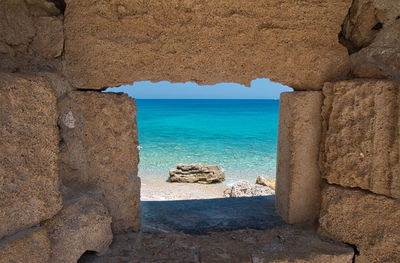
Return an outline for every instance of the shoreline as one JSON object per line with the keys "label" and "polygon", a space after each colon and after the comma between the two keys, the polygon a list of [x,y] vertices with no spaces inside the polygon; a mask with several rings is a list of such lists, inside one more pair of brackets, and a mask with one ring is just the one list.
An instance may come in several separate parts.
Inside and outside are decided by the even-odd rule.
{"label": "shoreline", "polygon": [[[197,183],[191,183],[169,182],[165,180],[161,180],[158,178],[145,178],[141,177],[141,186],[140,201],[160,201],[183,200],[215,199],[218,198],[230,198],[226,196],[226,190],[231,189],[231,185],[225,181],[220,183],[205,184]],[[252,182],[244,179],[242,180],[248,181],[251,185],[256,184],[256,182]]]}
{"label": "shoreline", "polygon": [[227,189],[227,185],[224,183],[209,184],[187,183],[179,183],[175,182],[173,183],[165,181],[161,181],[154,179],[149,179],[141,177],[141,201],[157,201],[180,200],[209,199],[220,198],[226,198],[223,192]]}

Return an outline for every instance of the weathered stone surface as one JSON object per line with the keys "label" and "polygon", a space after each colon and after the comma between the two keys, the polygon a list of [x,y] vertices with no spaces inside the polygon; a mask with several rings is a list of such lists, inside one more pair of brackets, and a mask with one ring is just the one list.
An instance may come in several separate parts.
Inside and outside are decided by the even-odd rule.
{"label": "weathered stone surface", "polygon": [[32,226],[55,215],[62,207],[61,195],[59,191],[58,163],[59,141],[57,123],[56,100],[49,83],[44,78],[14,74],[8,74],[0,73],[0,195],[0,238]]}
{"label": "weathered stone surface", "polygon": [[250,184],[248,181],[242,180],[241,181],[234,183],[230,189],[231,190],[225,190],[224,194],[229,196],[230,197],[244,197],[263,196],[272,195],[276,193],[270,188],[266,186],[256,184],[254,185]]}
{"label": "weathered stone surface", "polygon": [[400,197],[400,174],[398,129],[400,124],[398,106],[400,102],[399,92],[400,84],[393,81],[379,80],[354,80],[334,83],[326,83],[323,91],[325,98],[322,112],[324,132],[321,153],[321,164],[322,176],[327,179],[329,183],[345,186],[362,188],[376,193],[398,198]]}
{"label": "weathered stone surface", "polygon": [[275,190],[276,180],[272,179],[265,178],[261,176],[258,176],[256,180],[256,184],[263,185],[268,187],[273,190]]}
{"label": "weathered stone surface", "polygon": [[255,184],[256,185],[252,185],[252,188],[253,196],[259,196],[274,195],[275,193],[275,191],[270,188],[266,186]]}
{"label": "weathered stone surface", "polygon": [[338,240],[351,244],[356,245],[360,253],[359,262],[381,263],[386,262],[400,262],[400,201],[396,200],[364,191],[351,189],[335,186],[327,185],[321,194],[323,198],[321,207],[320,224],[320,231]]}
{"label": "weathered stone surface", "polygon": [[4,0],[0,2],[0,71],[7,72],[50,72],[61,71],[61,60],[53,58],[61,55],[63,48],[63,29],[62,16],[59,16],[60,12],[52,2],[44,0]]}
{"label": "weathered stone surface", "polygon": [[35,28],[27,6],[25,4],[23,0],[17,0],[15,1],[9,0],[0,1],[0,71],[13,72],[17,71],[18,66],[20,63],[19,53],[27,53],[29,42],[35,35]]}
{"label": "weathered stone surface", "polygon": [[87,250],[101,253],[105,251],[111,243],[113,236],[111,230],[111,223],[112,219],[107,210],[101,203],[91,198],[86,197],[82,197],[77,200],[69,200],[59,214],[44,223],[44,226],[48,231],[51,243],[52,252],[51,259],[51,263],[77,262],[81,255]]}
{"label": "weathered stone surface", "polygon": [[322,92],[314,91],[302,92],[282,93],[280,99],[279,122],[278,147],[277,160],[276,189],[276,203],[277,213],[288,223],[296,223],[315,220],[319,214],[320,192],[320,173],[318,165],[318,156],[321,133],[321,116]]}
{"label": "weathered stone surface", "polygon": [[58,103],[60,114],[59,122],[61,133],[61,139],[60,176],[65,185],[72,188],[78,188],[84,185],[91,185],[100,188],[104,193],[103,202],[113,218],[112,227],[114,234],[132,230],[138,230],[140,226],[140,180],[136,173],[139,160],[138,147],[138,138],[136,120],[136,106],[134,100],[123,94],[92,92],[76,92],[71,93]]}
{"label": "weathered stone surface", "polygon": [[30,14],[33,16],[41,17],[46,16],[56,16],[60,15],[61,12],[59,8],[57,8],[55,3],[58,2],[62,2],[59,0],[25,0],[25,2],[30,10]]}
{"label": "weathered stone surface", "polygon": [[0,40],[5,43],[9,45],[15,46],[24,45],[28,44],[30,40],[35,36],[35,30],[33,22],[29,12],[29,9],[26,5],[23,0],[5,0],[0,2]]}
{"label": "weathered stone surface", "polygon": [[249,197],[253,196],[252,187],[252,185],[247,181],[240,181],[236,183],[232,185],[232,186],[230,194],[231,197]]}
{"label": "weathered stone surface", "polygon": [[397,19],[396,23],[389,26],[385,26],[376,36],[375,40],[368,47],[364,48],[358,52],[351,55],[351,60],[352,74],[357,77],[364,78],[381,78],[400,79],[400,19]]}
{"label": "weathered stone surface", "polygon": [[325,81],[345,77],[349,72],[349,60],[346,48],[338,43],[338,33],[351,4],[351,0],[324,1],[320,0],[297,1],[293,0],[249,1],[165,1],[153,0],[144,2],[119,0],[109,2],[89,0],[68,0],[65,15],[65,53],[66,63],[65,72],[76,88],[98,89],[108,86],[116,86],[142,80],[182,82],[189,81],[205,84],[224,82],[234,82],[249,85],[251,80],[258,78],[267,78],[290,86],[296,89],[321,89]]}
{"label": "weathered stone surface", "polygon": [[63,29],[63,23],[62,18],[58,17],[41,17],[35,19],[36,34],[33,40],[31,45],[32,49],[36,52],[42,57],[48,59],[59,57],[62,54],[64,42]]}
{"label": "weathered stone surface", "polygon": [[392,25],[396,20],[400,13],[400,6],[397,0],[387,0],[383,1],[379,0],[354,0],[347,16],[343,24],[342,37],[352,46],[350,51],[356,51],[367,46],[372,43],[377,33],[382,29]]}
{"label": "weathered stone surface", "polygon": [[0,263],[27,263],[25,262],[34,263],[51,263],[50,258],[51,252],[50,241],[46,229],[38,227],[28,229],[24,230],[14,235],[4,239],[0,241]]}
{"label": "weathered stone surface", "polygon": [[72,88],[67,79],[59,73],[45,72],[41,72],[36,75],[42,76],[49,80],[51,84],[52,89],[53,89],[57,99],[59,99],[63,97],[72,90]]}
{"label": "weathered stone surface", "polygon": [[354,255],[353,248],[319,236],[315,234],[285,226],[264,230],[246,230],[218,232],[207,235],[189,235],[177,232],[161,233],[136,233],[117,236],[107,253],[100,257],[89,255],[81,259],[81,263],[137,262],[181,262],[240,263],[246,262],[259,263],[286,263],[290,262],[303,263],[351,263]]}
{"label": "weathered stone surface", "polygon": [[176,169],[170,169],[169,174],[169,179],[171,182],[194,183],[205,183],[205,184],[221,182],[225,180],[225,170],[216,165],[203,165],[199,163],[197,164],[179,164]]}

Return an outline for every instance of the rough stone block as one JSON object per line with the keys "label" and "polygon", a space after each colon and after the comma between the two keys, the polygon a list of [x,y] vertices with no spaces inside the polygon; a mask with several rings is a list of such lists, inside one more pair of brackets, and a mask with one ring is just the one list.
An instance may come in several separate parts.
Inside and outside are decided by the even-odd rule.
{"label": "rough stone block", "polygon": [[111,243],[113,236],[111,230],[111,223],[112,219],[107,210],[101,203],[91,198],[86,197],[82,197],[77,200],[70,200],[64,207],[59,214],[44,223],[44,226],[48,231],[51,243],[52,252],[51,259],[51,263],[77,262],[81,255],[88,250],[100,253],[105,251]]}
{"label": "rough stone block", "polygon": [[277,213],[289,224],[315,220],[319,213],[320,193],[320,174],[318,164],[318,155],[321,133],[321,116],[322,92],[314,91],[302,92],[282,93],[280,99],[279,122],[278,147],[277,160],[276,191],[276,205]]}
{"label": "rough stone block", "polygon": [[4,239],[0,241],[0,263],[27,263],[25,262],[34,263],[51,263],[50,258],[51,252],[50,241],[48,237],[47,232],[44,228],[36,227],[24,230],[14,235]]}
{"label": "rough stone block", "polygon": [[7,235],[11,235],[18,231],[35,225],[44,220],[52,217],[62,208],[62,202],[59,187],[58,166],[59,140],[57,124],[57,117],[56,98],[48,82],[43,78],[25,76],[17,74],[0,74],[0,196],[0,238]]}
{"label": "rough stone block", "polygon": [[319,218],[321,232],[343,242],[356,245],[360,253],[357,262],[381,263],[384,262],[400,262],[400,201],[365,191],[346,188],[337,186],[327,185],[322,192],[322,201],[320,219]]}
{"label": "rough stone block", "polygon": [[24,0],[26,4],[29,8],[30,12],[31,15],[36,17],[51,16],[56,16],[60,15],[61,11],[58,7],[61,7],[63,1],[59,1],[53,0],[55,1],[39,0]]}
{"label": "rough stone block", "polygon": [[23,0],[4,0],[0,2],[0,41],[12,46],[23,45],[28,45],[30,39],[32,39],[35,35],[35,30],[33,22],[28,7]]}
{"label": "rough stone block", "polygon": [[392,25],[385,25],[383,29],[377,34],[375,39],[369,46],[362,49],[358,52],[351,55],[351,71],[354,76],[360,78],[387,78],[400,80],[400,18]]}
{"label": "rough stone block", "polygon": [[323,177],[327,179],[329,183],[350,187],[357,187],[396,198],[400,198],[400,186],[399,137],[398,130],[400,126],[398,108],[400,101],[399,92],[400,84],[393,81],[377,80],[354,80],[334,83],[326,83],[323,92],[325,97],[322,114],[323,118],[323,139],[320,159]]}
{"label": "rough stone block", "polygon": [[60,175],[64,184],[72,188],[77,189],[83,185],[89,185],[96,186],[105,193],[102,201],[110,212],[113,219],[112,228],[114,233],[140,229],[140,180],[136,173],[139,160],[137,127],[136,122],[136,106],[134,100],[123,94],[92,92],[73,92],[59,103],[60,113],[60,125],[62,142],[61,149]]}
{"label": "rough stone block", "polygon": [[62,68],[61,59],[53,59],[60,56],[63,50],[63,19],[59,9],[55,6],[65,1],[29,0],[2,0],[0,3],[0,71],[7,72],[54,72]]}
{"label": "rough stone block", "polygon": [[36,34],[33,40],[31,45],[32,49],[36,51],[41,57],[48,59],[59,57],[62,54],[64,42],[63,29],[63,22],[62,18],[56,17],[39,17],[34,20],[36,29]]}
{"label": "rough stone block", "polygon": [[400,13],[400,6],[398,0],[387,0],[383,1],[379,0],[354,0],[347,16],[343,24],[342,37],[353,46],[351,51],[357,51],[362,48],[368,47],[382,28],[385,28],[392,25],[396,20]]}
{"label": "rough stone block", "polygon": [[68,0],[65,15],[65,55],[66,63],[65,72],[76,88],[99,89],[110,86],[117,86],[143,80],[182,82],[191,81],[203,84],[211,84],[221,82],[234,82],[249,85],[251,81],[257,78],[267,78],[290,86],[296,89],[307,89],[320,90],[325,82],[346,77],[350,70],[349,56],[345,47],[338,42],[338,33],[351,5],[352,0],[338,0],[332,1],[312,0],[296,1],[292,0],[250,1],[225,0],[199,1],[168,1],[164,0],[134,1],[117,0],[108,2],[92,0]]}

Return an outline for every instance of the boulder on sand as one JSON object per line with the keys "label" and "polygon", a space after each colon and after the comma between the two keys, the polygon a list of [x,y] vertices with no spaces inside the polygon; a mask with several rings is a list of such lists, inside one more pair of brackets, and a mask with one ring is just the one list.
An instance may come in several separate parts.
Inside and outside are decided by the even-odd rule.
{"label": "boulder on sand", "polygon": [[276,181],[272,179],[268,179],[261,176],[258,176],[256,180],[256,184],[263,185],[268,187],[273,190],[275,190],[275,187]]}
{"label": "boulder on sand", "polygon": [[241,180],[243,181],[236,182],[236,183],[232,185],[230,196],[233,197],[249,197],[253,196],[252,189],[252,185],[247,181]]}
{"label": "boulder on sand", "polygon": [[232,197],[244,197],[263,196],[272,195],[276,192],[270,188],[266,186],[256,184],[254,185],[250,184],[248,181],[242,180],[232,185],[230,193],[226,189],[225,194],[225,195],[229,194],[231,198]]}
{"label": "boulder on sand", "polygon": [[198,183],[207,184],[221,182],[225,180],[225,170],[216,165],[203,165],[199,163],[197,164],[180,164],[174,169],[170,169],[169,173],[170,177],[169,178],[170,182],[193,183]]}

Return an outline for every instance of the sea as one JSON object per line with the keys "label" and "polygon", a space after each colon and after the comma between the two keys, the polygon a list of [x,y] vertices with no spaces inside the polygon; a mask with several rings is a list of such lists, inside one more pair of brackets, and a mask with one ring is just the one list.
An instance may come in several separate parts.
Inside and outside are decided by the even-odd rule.
{"label": "sea", "polygon": [[226,177],[225,184],[230,185],[240,180],[245,180],[254,183],[258,175],[271,179],[275,179],[278,128],[279,100],[235,99],[224,100],[214,99],[136,99],[140,152],[139,176],[144,180],[168,180],[169,169],[174,168],[180,163],[197,163],[217,165],[225,169]]}

